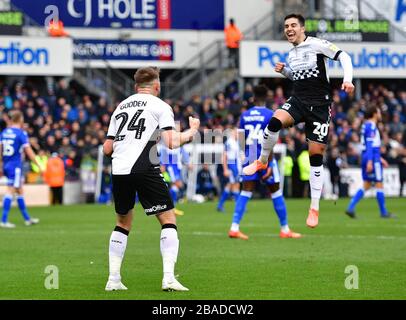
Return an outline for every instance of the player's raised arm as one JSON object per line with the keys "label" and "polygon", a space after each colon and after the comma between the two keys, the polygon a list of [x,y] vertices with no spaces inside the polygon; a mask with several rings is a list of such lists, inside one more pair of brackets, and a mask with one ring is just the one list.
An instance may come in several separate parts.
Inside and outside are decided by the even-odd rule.
{"label": "player's raised arm", "polygon": [[355,87],[354,86],[352,82],[353,76],[353,68],[351,58],[346,52],[342,51],[339,56],[338,59],[339,60],[344,71],[344,75],[343,82],[341,89],[345,91],[347,93],[351,93],[353,92]]}
{"label": "player's raised arm", "polygon": [[352,93],[355,87],[352,83],[353,77],[353,67],[352,63],[351,58],[346,52],[341,50],[334,44],[326,40],[320,40],[319,44],[319,48],[322,53],[327,57],[331,59],[340,61],[342,67],[344,72],[343,83],[341,89],[348,93]]}
{"label": "player's raised arm", "polygon": [[178,132],[173,128],[165,130],[160,134],[166,146],[170,149],[174,149],[178,148],[184,144],[192,141],[194,136],[198,131],[200,124],[200,120],[196,118],[189,117],[189,124],[190,128],[183,132]]}
{"label": "player's raised arm", "polygon": [[292,71],[289,66],[282,62],[277,62],[274,69],[276,71],[274,72],[280,73],[286,77],[287,78],[293,81],[293,75]]}

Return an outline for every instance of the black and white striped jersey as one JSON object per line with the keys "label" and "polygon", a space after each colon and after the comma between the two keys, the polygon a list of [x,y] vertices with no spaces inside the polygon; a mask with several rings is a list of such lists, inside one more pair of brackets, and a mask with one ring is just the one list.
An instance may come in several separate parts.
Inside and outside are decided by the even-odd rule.
{"label": "black and white striped jersey", "polygon": [[149,94],[135,94],[120,103],[112,114],[107,135],[107,139],[113,139],[112,168],[113,175],[124,175],[137,172],[147,171],[154,167],[159,166],[159,158],[157,152],[156,144],[159,137],[159,130],[175,129],[175,125],[173,112],[171,107],[159,98]]}
{"label": "black and white striped jersey", "polygon": [[299,99],[302,103],[316,106],[326,104],[332,101],[331,92],[331,88],[327,71],[327,58],[337,60],[341,52],[339,48],[327,40],[322,40],[318,38],[307,36],[303,42],[293,47],[289,52],[287,63],[287,70],[283,73],[293,81],[293,95]]}

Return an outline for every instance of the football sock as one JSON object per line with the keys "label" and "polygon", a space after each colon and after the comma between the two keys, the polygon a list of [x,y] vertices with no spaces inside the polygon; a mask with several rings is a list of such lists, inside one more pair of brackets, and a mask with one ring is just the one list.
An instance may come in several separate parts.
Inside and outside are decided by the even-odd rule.
{"label": "football sock", "polygon": [[229,188],[225,188],[224,191],[223,191],[218,204],[218,208],[223,208],[224,204],[224,202],[228,199],[230,195],[230,191]]}
{"label": "football sock", "polygon": [[290,229],[288,225],[287,224],[283,226],[281,226],[281,231],[285,232],[285,233],[290,231]]}
{"label": "football sock", "polygon": [[23,196],[18,196],[17,199],[18,206],[22,214],[25,221],[29,221],[30,219],[30,217],[27,211],[26,205]]}
{"label": "football sock", "polygon": [[177,231],[177,226],[173,224],[163,224],[162,227],[160,241],[160,249],[162,257],[163,263],[163,268],[164,280],[171,281],[175,279],[174,272],[175,264],[177,260],[178,253],[179,247],[179,243]]}
{"label": "football sock", "polygon": [[354,212],[355,208],[357,204],[364,196],[364,191],[361,187],[356,193],[353,198],[352,198],[350,203],[347,209],[348,212]]}
{"label": "football sock", "polygon": [[281,190],[275,191],[277,192],[272,193],[272,197],[273,205],[279,219],[280,225],[281,227],[286,226],[287,226],[287,213],[286,206],[283,195]]}
{"label": "football sock", "polygon": [[279,138],[279,132],[282,128],[282,122],[278,119],[274,117],[272,117],[264,131],[260,158],[259,160],[264,164],[268,163],[268,158]]}
{"label": "football sock", "polygon": [[[242,190],[236,202],[234,215],[233,218],[233,224],[234,224],[239,225],[242,218],[246,210],[246,207],[247,203],[252,196],[252,192]],[[230,229],[233,231],[238,231],[238,229],[236,230]],[[235,225],[234,226],[235,229]]]}
{"label": "football sock", "polygon": [[110,237],[109,252],[109,279],[115,281],[120,281],[121,279],[120,271],[122,262],[126,248],[129,231],[121,227],[116,226]]}
{"label": "football sock", "polygon": [[263,163],[268,163],[268,158],[279,138],[279,131],[275,132],[270,131],[268,128],[265,128],[263,136],[263,140],[262,145],[261,152],[259,160]]}
{"label": "football sock", "polygon": [[311,203],[310,208],[318,211],[319,209],[319,204],[321,196],[322,189],[323,183],[323,172],[324,170],[323,165],[319,165],[321,166],[311,166],[310,169],[310,179],[311,199]]}
{"label": "football sock", "polygon": [[12,195],[6,194],[3,199],[3,207],[2,222],[5,223],[8,221],[8,216],[10,211],[13,198]]}
{"label": "football sock", "polygon": [[237,200],[239,196],[239,192],[232,192],[233,196],[235,201],[237,201]]}
{"label": "football sock", "polygon": [[173,185],[172,185],[170,189],[170,194],[174,204],[176,204],[178,199],[178,194],[179,190],[177,186]]}
{"label": "football sock", "polygon": [[384,216],[388,214],[385,204],[385,197],[383,189],[377,189],[376,195],[376,199],[377,199],[380,211],[381,216]]}

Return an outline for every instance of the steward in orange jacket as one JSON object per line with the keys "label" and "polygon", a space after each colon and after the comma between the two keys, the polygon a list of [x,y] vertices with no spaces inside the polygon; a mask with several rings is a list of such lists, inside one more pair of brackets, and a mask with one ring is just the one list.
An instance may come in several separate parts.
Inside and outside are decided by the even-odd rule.
{"label": "steward in orange jacket", "polygon": [[230,19],[230,24],[224,29],[226,46],[229,48],[239,48],[239,42],[242,40],[243,36],[242,32],[239,29],[235,24],[233,19]]}
{"label": "steward in orange jacket", "polygon": [[49,160],[48,159],[46,170],[44,174],[44,178],[48,185],[50,186],[52,194],[52,199],[51,204],[63,204],[63,188],[65,180],[65,169],[63,161],[55,152]]}
{"label": "steward in orange jacket", "polygon": [[234,23],[234,19],[230,19],[230,23],[224,30],[226,47],[228,48],[229,54],[229,67],[231,67],[238,68],[239,62],[239,51],[238,53],[240,41],[242,40],[243,36],[242,32],[239,29]]}

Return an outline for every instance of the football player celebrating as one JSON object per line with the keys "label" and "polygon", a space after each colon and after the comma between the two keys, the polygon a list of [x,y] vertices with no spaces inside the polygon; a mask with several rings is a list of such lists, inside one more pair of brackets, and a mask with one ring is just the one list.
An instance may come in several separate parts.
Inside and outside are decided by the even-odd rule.
{"label": "football player celebrating", "polygon": [[331,87],[327,73],[326,63],[327,59],[339,60],[344,70],[344,78],[341,89],[348,93],[352,93],[354,89],[352,82],[353,70],[350,56],[328,41],[305,35],[305,19],[299,14],[290,14],[284,18],[284,31],[288,41],[293,45],[287,59],[287,64],[280,62],[276,64],[275,71],[282,74],[293,81],[293,95],[274,114],[264,132],[261,155],[258,159],[244,169],[244,174],[251,175],[260,170],[266,170],[270,158],[272,160],[272,150],[278,140],[280,130],[302,122],[305,123],[306,136],[309,143],[311,200],[307,223],[308,227],[314,228],[318,225],[319,211],[319,205],[323,182],[323,155],[325,151],[328,138],[332,97],[331,92]]}

